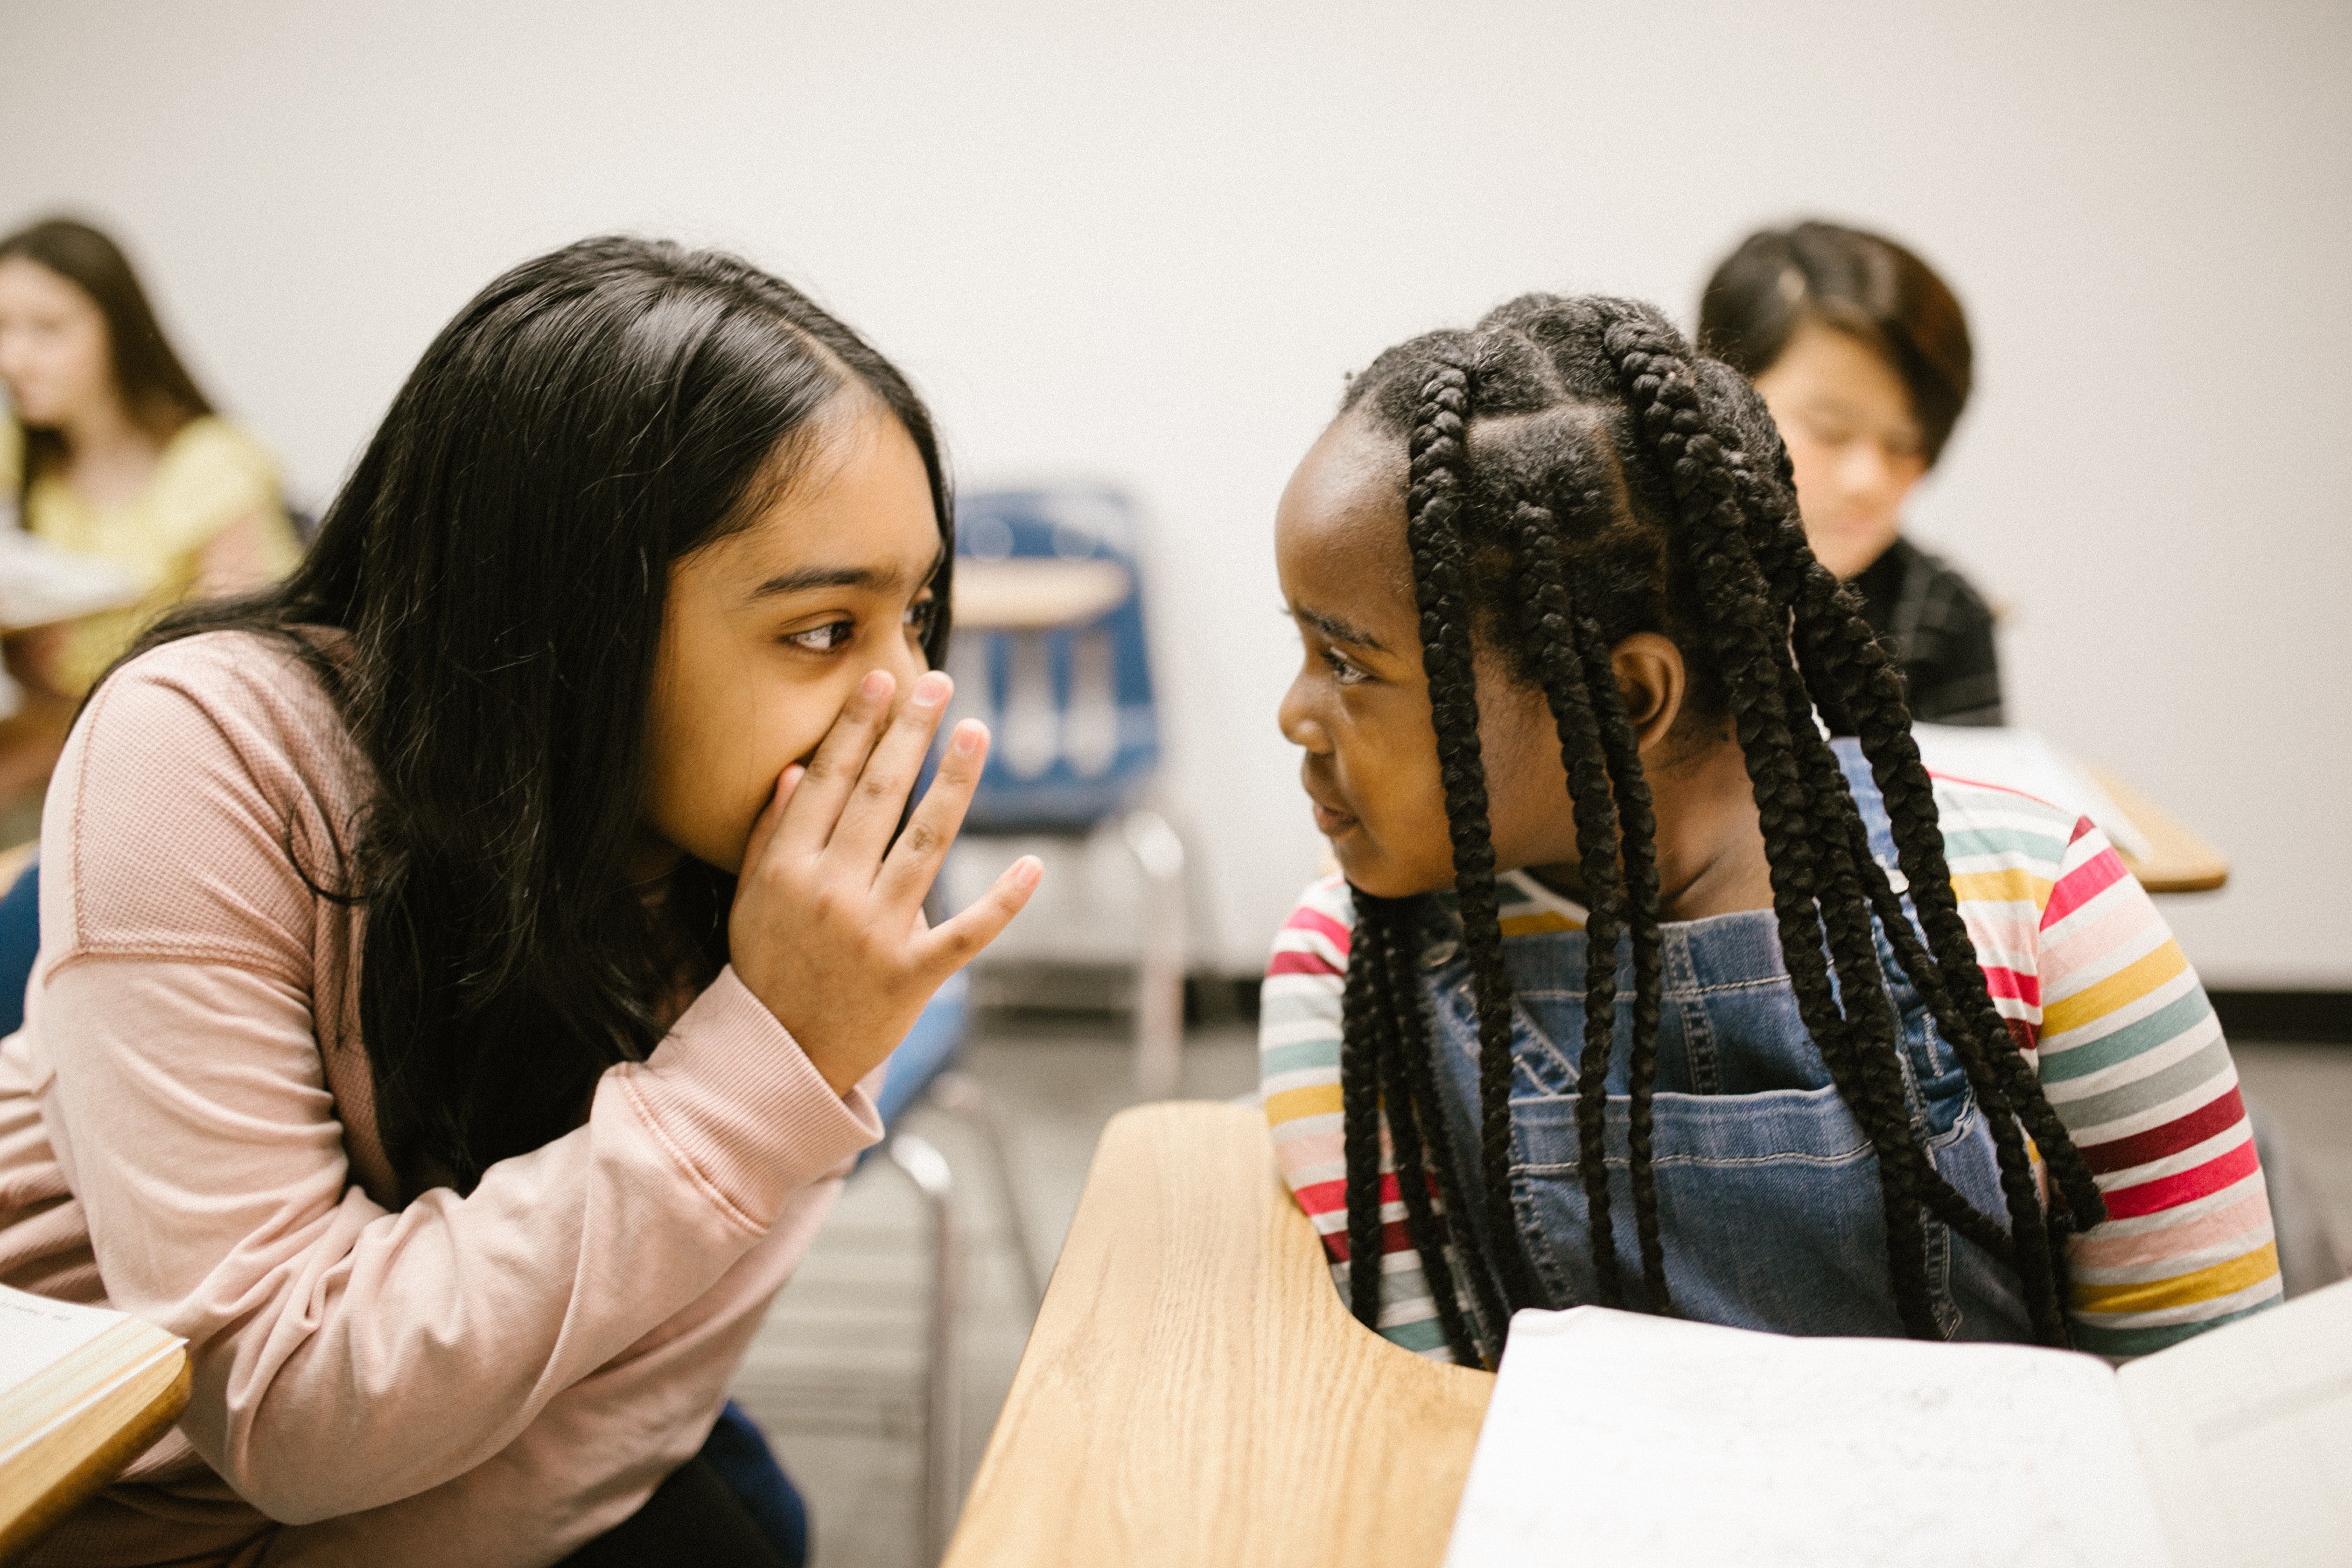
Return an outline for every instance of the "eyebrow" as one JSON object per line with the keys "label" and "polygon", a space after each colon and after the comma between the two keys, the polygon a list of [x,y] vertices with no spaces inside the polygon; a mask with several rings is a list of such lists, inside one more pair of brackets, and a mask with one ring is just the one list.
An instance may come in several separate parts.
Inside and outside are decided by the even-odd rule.
{"label": "eyebrow", "polygon": [[1313,627],[1330,639],[1381,652],[1391,652],[1382,642],[1368,631],[1344,619],[1293,604],[1288,612],[1297,619]]}
{"label": "eyebrow", "polygon": [[895,584],[898,573],[866,568],[814,566],[797,569],[768,578],[752,590],[749,597],[759,598],[815,589],[846,587],[879,590]]}
{"label": "eyebrow", "polygon": [[[824,588],[853,588],[885,594],[899,585],[904,574],[894,569],[819,565],[801,568],[777,574],[761,583],[747,595],[751,600]],[[924,580],[929,582],[938,574],[940,561],[936,556]]]}

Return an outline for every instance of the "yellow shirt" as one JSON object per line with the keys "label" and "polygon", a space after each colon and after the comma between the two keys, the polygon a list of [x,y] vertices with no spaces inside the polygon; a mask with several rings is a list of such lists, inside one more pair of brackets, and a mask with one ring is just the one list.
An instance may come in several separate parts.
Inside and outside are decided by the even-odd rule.
{"label": "yellow shirt", "polygon": [[[269,458],[241,430],[215,416],[189,422],[164,446],[152,476],[134,500],[106,507],[88,500],[54,473],[36,478],[25,498],[23,525],[28,532],[58,546],[110,560],[130,570],[145,591],[138,605],[89,616],[70,624],[59,647],[51,678],[67,695],[80,696],[153,618],[192,595],[195,586],[200,552],[226,527],[249,519],[259,524],[261,562],[272,577],[283,576],[297,563],[302,549],[283,508],[278,477]],[[15,420],[0,416],[0,495],[14,497],[20,483],[24,440]]]}

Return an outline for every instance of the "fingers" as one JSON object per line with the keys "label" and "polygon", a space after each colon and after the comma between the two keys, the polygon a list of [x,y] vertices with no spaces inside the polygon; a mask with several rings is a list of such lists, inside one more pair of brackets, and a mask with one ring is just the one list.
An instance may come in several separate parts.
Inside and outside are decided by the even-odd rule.
{"label": "fingers", "polygon": [[941,977],[962,966],[992,942],[1024,907],[1042,878],[1042,862],[1034,856],[1023,856],[999,878],[987,895],[918,941],[925,946],[927,960],[936,966]]}
{"label": "fingers", "polygon": [[900,823],[908,798],[954,687],[952,680],[942,672],[931,671],[916,679],[901,709],[870,752],[833,829],[827,852],[839,852],[853,865],[869,867],[880,861]]}
{"label": "fingers", "polygon": [[990,737],[984,723],[966,720],[952,731],[934,780],[884,861],[875,883],[876,893],[885,901],[919,904],[933,882],[940,863],[962,823],[984,766]]}
{"label": "fingers", "polygon": [[897,683],[887,671],[877,669],[865,677],[811,758],[795,795],[796,809],[786,815],[780,830],[785,847],[811,854],[825,846],[887,715]]}
{"label": "fingers", "polygon": [[758,866],[766,856],[779,831],[785,810],[807,771],[803,765],[794,763],[784,769],[770,799],[754,822],[738,872],[740,876]]}

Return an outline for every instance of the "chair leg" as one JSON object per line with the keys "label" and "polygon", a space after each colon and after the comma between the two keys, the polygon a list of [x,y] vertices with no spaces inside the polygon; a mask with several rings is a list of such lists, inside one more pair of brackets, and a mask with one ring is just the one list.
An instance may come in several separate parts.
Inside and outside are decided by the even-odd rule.
{"label": "chair leg", "polygon": [[988,1146],[997,1182],[1000,1200],[1033,1314],[1042,1304],[1044,1279],[1023,1205],[1013,1176],[1009,1147],[992,1101],[978,1083],[967,1074],[950,1068],[937,1075],[929,1091],[931,1102],[974,1128]]}
{"label": "chair leg", "polygon": [[952,1183],[948,1163],[933,1145],[913,1133],[899,1131],[890,1138],[887,1155],[919,1191],[930,1214],[932,1283],[927,1336],[927,1380],[923,1462],[925,1561],[934,1564],[943,1560],[960,1507],[960,1434],[961,1375],[959,1336],[961,1289],[959,1247],[951,1208]]}
{"label": "chair leg", "polygon": [[1136,1012],[1136,1077],[1139,1091],[1148,1100],[1173,1098],[1181,1079],[1183,985],[1189,934],[1185,883],[1186,853],[1181,838],[1160,815],[1146,808],[1129,813],[1122,824],[1122,837],[1144,876],[1146,904]]}

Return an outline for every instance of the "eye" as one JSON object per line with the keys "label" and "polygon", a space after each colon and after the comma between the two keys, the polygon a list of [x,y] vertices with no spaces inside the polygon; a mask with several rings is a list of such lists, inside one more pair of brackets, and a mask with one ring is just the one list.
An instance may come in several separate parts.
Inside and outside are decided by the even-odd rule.
{"label": "eye", "polygon": [[909,605],[902,618],[902,623],[911,636],[919,640],[928,639],[938,618],[939,600],[928,595]]}
{"label": "eye", "polygon": [[782,640],[788,645],[818,653],[835,651],[848,645],[856,629],[855,622],[848,620],[841,620],[785,636]]}
{"label": "eye", "polygon": [[1336,683],[1344,686],[1358,684],[1370,679],[1370,673],[1355,664],[1336,649],[1327,647],[1318,650],[1319,656],[1331,672]]}

